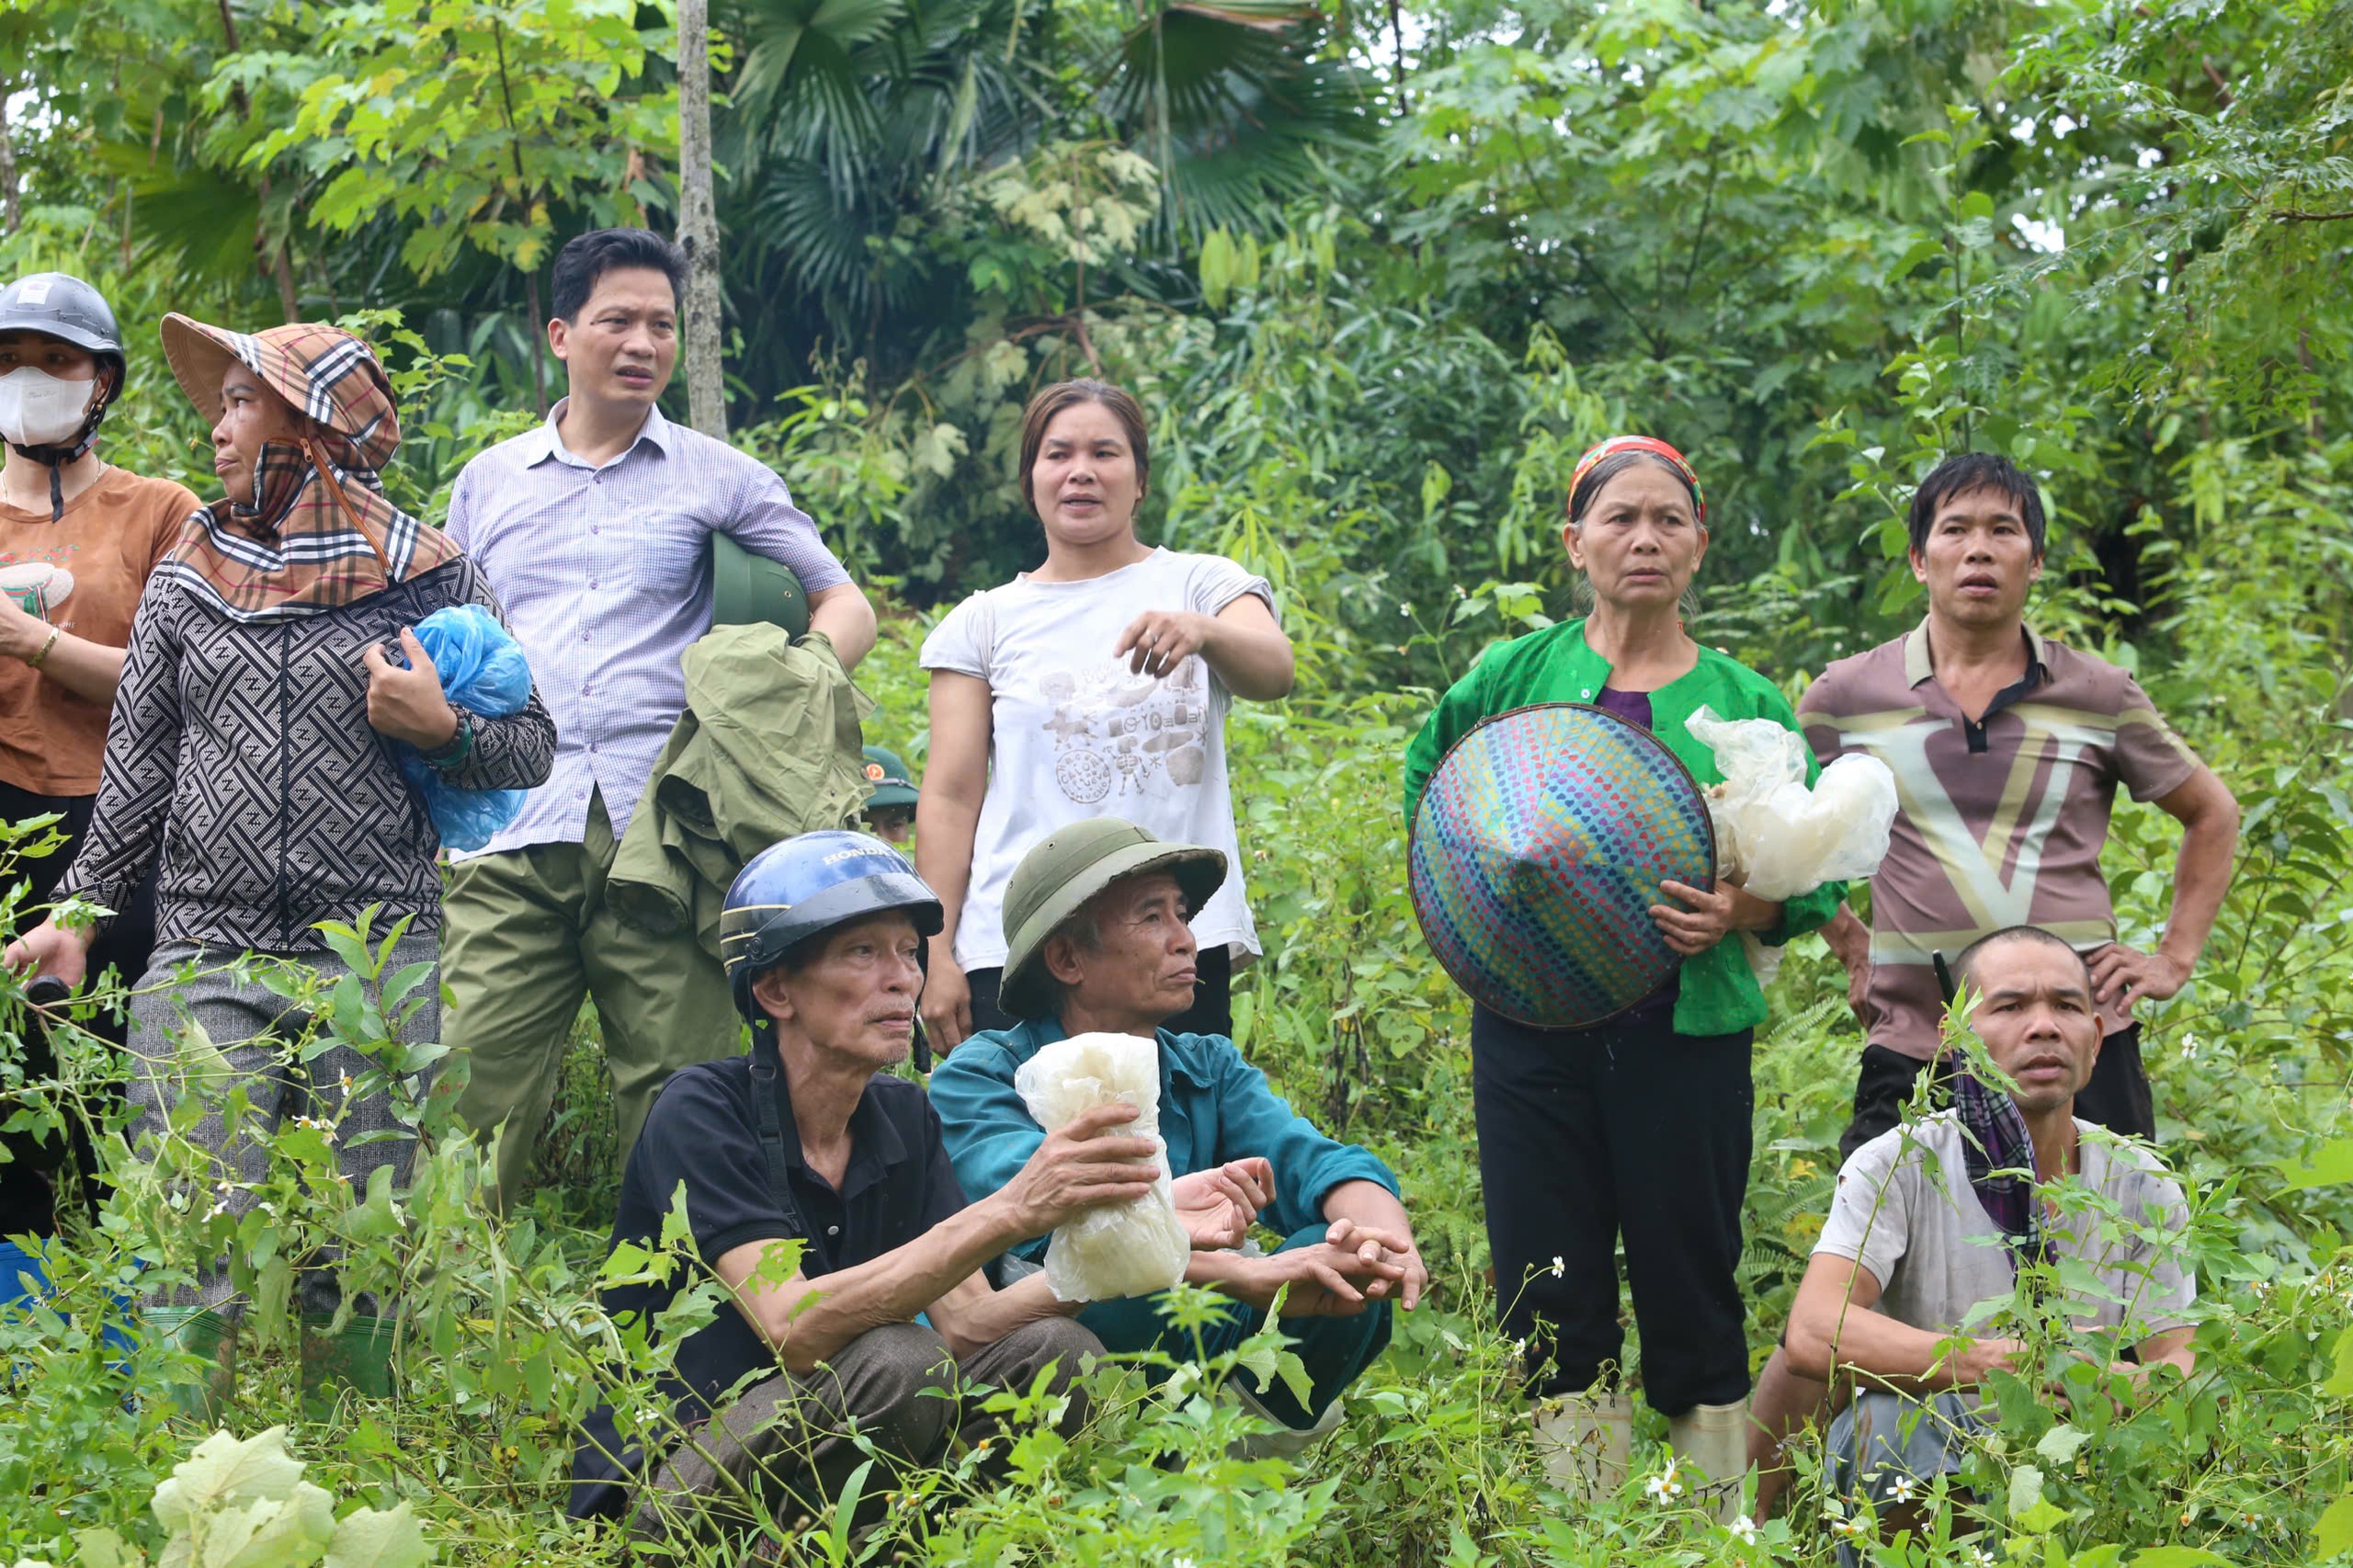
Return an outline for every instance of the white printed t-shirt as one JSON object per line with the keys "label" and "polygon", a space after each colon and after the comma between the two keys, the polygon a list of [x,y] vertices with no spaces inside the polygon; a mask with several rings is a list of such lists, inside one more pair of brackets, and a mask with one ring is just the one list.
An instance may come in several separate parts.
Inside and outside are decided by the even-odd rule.
{"label": "white printed t-shirt", "polygon": [[1133,674],[1113,652],[1126,628],[1144,611],[1183,609],[1213,616],[1252,593],[1274,608],[1270,585],[1224,557],[1154,549],[1146,559],[1102,576],[1079,582],[1036,582],[1028,575],[968,598],[945,616],[922,644],[920,665],[984,679],[994,699],[989,780],[976,830],[971,880],[955,941],[955,960],[965,971],[1002,966],[1008,948],[1001,915],[1006,886],[1021,857],[1044,835],[1074,822],[1110,815],[1136,824],[1161,839],[1220,848],[1228,858],[1228,878],[1190,924],[1201,948],[1238,944],[1255,954],[1259,949],[1246,897],[1227,775],[1223,731],[1231,694],[1198,654],[1162,677]]}

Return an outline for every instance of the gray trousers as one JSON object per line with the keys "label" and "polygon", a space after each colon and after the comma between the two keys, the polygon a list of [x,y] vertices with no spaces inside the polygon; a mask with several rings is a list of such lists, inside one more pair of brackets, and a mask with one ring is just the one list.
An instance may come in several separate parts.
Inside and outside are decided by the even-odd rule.
{"label": "gray trousers", "polygon": [[630,1532],[642,1544],[677,1535],[708,1540],[746,1533],[770,1520],[788,1525],[801,1515],[823,1520],[854,1469],[872,1456],[855,1438],[863,1436],[881,1458],[862,1491],[856,1522],[869,1524],[881,1515],[893,1463],[924,1467],[939,1460],[954,1433],[972,1444],[996,1437],[983,1470],[999,1469],[1011,1446],[978,1397],[960,1398],[959,1384],[1029,1390],[1050,1363],[1058,1363],[1051,1387],[1070,1399],[1057,1430],[1074,1436],[1088,1416],[1085,1392],[1071,1385],[1084,1361],[1102,1353],[1097,1337],[1070,1319],[1057,1316],[1029,1324],[959,1363],[936,1331],[916,1324],[890,1324],[869,1331],[807,1374],[783,1373],[756,1386],[698,1430],[641,1483]]}
{"label": "gray trousers", "polygon": [[[253,1108],[233,1145],[218,1108],[208,1111],[191,1131],[190,1140],[211,1154],[217,1166],[200,1196],[242,1216],[257,1200],[249,1187],[268,1178],[268,1138],[290,1118],[306,1115],[333,1122],[340,1172],[360,1194],[376,1170],[390,1165],[396,1186],[404,1182],[415,1144],[396,1118],[389,1092],[359,1096],[347,1094],[375,1063],[349,1046],[323,1034],[326,1048],[305,1062],[289,1048],[312,1026],[312,1015],[252,978],[241,980],[227,971],[203,972],[186,985],[172,986],[174,971],[191,960],[209,971],[238,955],[172,941],[157,947],[130,1004],[131,1103],[139,1114],[130,1134],[134,1146],[166,1132],[170,1108],[193,1089],[218,1096],[242,1085]],[[399,1032],[409,1044],[437,1041],[441,1034],[437,939],[431,936],[405,936],[395,945],[386,978],[413,963],[435,964],[436,971],[410,995],[424,1000]],[[335,1312],[340,1291],[330,1269],[305,1267],[296,1306],[309,1314]],[[223,1062],[199,1085],[188,1078],[180,1047],[190,1021],[201,1028]],[[175,1292],[174,1304],[218,1307],[235,1293],[226,1267],[217,1263],[202,1271],[196,1288]],[[332,951],[253,955],[287,959],[310,968],[330,984],[351,972]],[[388,1131],[405,1135],[368,1142],[365,1135]],[[377,1303],[363,1300],[357,1310],[373,1316]],[[224,1180],[234,1185],[224,1194],[212,1184]]]}

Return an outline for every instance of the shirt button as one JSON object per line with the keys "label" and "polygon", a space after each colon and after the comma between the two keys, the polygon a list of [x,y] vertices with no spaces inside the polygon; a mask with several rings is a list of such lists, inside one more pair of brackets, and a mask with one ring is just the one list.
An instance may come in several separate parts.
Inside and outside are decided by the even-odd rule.
{"label": "shirt button", "polygon": [[584,631],[581,636],[581,641],[586,642],[590,641],[590,633]]}
{"label": "shirt button", "polygon": [[1585,698],[1590,698],[1593,694],[1590,688],[1586,688],[1581,692],[1581,696]]}
{"label": "shirt button", "polygon": [[598,748],[597,744],[592,742],[587,746],[587,751],[592,754],[597,753]]}
{"label": "shirt button", "polygon": [[600,525],[596,525],[592,524],[591,531],[593,535],[600,532]]}
{"label": "shirt button", "polygon": [[587,585],[592,590],[597,589],[599,585],[599,580],[595,579],[591,579]]}
{"label": "shirt button", "polygon": [[840,1229],[838,1225],[831,1225],[827,1227],[827,1233],[829,1237],[837,1236]]}

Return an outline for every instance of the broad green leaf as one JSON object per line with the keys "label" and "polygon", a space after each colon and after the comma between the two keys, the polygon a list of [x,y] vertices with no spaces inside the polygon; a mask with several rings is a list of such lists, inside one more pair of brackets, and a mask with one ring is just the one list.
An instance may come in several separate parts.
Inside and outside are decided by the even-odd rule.
{"label": "broad green leaf", "polygon": [[2048,1431],[2036,1445],[2035,1452],[2041,1458],[2056,1466],[2063,1466],[2072,1461],[2080,1449],[2090,1440],[2090,1435],[2063,1423]]}
{"label": "broad green leaf", "polygon": [[2353,1493],[2336,1499],[2321,1515],[2313,1528],[2313,1550],[2317,1557],[2325,1559],[2338,1556],[2353,1549]]}
{"label": "broad green leaf", "polygon": [[435,1551],[408,1501],[404,1500],[389,1510],[359,1507],[336,1525],[324,1556],[325,1568],[418,1568],[433,1560]]}
{"label": "broad green leaf", "polygon": [[169,1530],[184,1530],[198,1512],[225,1505],[289,1497],[301,1480],[303,1465],[285,1451],[286,1427],[276,1425],[242,1442],[225,1430],[205,1438],[157,1487],[151,1506],[158,1520]]}

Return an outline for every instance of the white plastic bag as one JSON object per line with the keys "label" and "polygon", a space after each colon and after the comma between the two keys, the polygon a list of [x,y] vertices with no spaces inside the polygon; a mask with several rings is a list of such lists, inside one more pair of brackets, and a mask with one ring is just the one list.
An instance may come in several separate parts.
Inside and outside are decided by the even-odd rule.
{"label": "white plastic bag", "polygon": [[[1181,1281],[1189,1260],[1190,1240],[1176,1212],[1165,1142],[1156,1157],[1160,1174],[1152,1193],[1127,1202],[1089,1210],[1054,1231],[1043,1267],[1050,1288],[1059,1301],[1087,1301],[1148,1295]],[[1158,1139],[1158,1042],[1124,1034],[1095,1031],[1045,1045],[1017,1071],[1015,1085],[1033,1119],[1050,1133],[1086,1110],[1118,1102],[1134,1105],[1138,1118],[1113,1129],[1108,1135]]]}
{"label": "white plastic bag", "polygon": [[[1759,898],[1779,902],[1813,891],[1829,881],[1863,881],[1875,873],[1888,851],[1891,824],[1898,806],[1893,773],[1876,757],[1843,755],[1824,769],[1812,790],[1804,784],[1808,749],[1802,736],[1768,719],[1725,721],[1703,705],[1688,721],[1689,733],[1711,751],[1725,781],[1706,791],[1718,842],[1719,876]],[[1778,968],[1779,949],[1767,949],[1750,934],[1744,934],[1745,946],[1761,983]]]}

